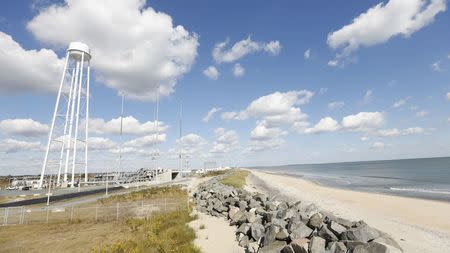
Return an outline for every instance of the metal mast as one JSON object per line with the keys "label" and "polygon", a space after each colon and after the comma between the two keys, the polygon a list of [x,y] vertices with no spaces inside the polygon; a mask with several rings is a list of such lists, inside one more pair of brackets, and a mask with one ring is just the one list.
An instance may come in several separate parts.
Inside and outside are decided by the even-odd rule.
{"label": "metal mast", "polygon": [[[69,184],[68,180],[69,164],[71,168],[71,177],[70,186],[74,187],[75,172],[78,164],[84,165],[85,183],[88,179],[87,169],[88,167],[88,135],[89,103],[90,61],[91,57],[89,47],[81,42],[72,42],[67,50],[65,60],[64,68],[59,87],[48,138],[47,146],[42,167],[39,184],[39,188],[42,188],[44,181],[44,177],[46,173],[54,173],[51,171],[58,171],[56,182],[57,185],[65,185]],[[82,148],[84,148],[84,161],[80,162],[81,158],[77,157],[77,152],[80,148],[77,144],[82,141]],[[85,131],[84,141],[78,137],[80,130]],[[61,173],[64,165],[64,171],[63,182],[61,182]],[[66,103],[60,101],[66,99]]]}
{"label": "metal mast", "polygon": [[120,121],[120,134],[119,139],[120,143],[119,150],[119,171],[121,171],[122,167],[121,168],[122,164],[122,140],[123,128],[123,124],[124,106],[124,94],[122,94],[121,110]]}
{"label": "metal mast", "polygon": [[154,140],[155,144],[155,157],[154,155],[155,163],[155,175],[156,175],[155,179],[157,179],[158,173],[158,167],[159,149],[159,144],[158,146],[159,140],[158,141],[159,137],[159,90],[160,86],[158,85],[157,89],[156,98],[155,117],[155,123],[154,121],[155,127],[155,136]]}
{"label": "metal mast", "polygon": [[179,152],[180,166],[180,171],[184,170],[183,169],[183,153],[182,155],[183,149],[183,144],[181,140],[182,136],[182,102],[180,102],[179,120],[179,132],[180,148]]}

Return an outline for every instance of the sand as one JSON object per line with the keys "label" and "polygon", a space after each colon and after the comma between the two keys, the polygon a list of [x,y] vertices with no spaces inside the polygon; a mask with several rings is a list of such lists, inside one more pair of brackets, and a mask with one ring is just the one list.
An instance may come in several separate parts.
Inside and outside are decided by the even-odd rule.
{"label": "sand", "polygon": [[437,253],[450,252],[450,203],[403,197],[361,192],[325,187],[303,179],[282,175],[278,175],[252,170],[252,175],[247,178],[247,190],[276,193],[292,200],[299,200],[311,203],[340,217],[352,220],[364,220],[370,225],[392,235],[402,247],[406,253],[414,253],[418,252]]}

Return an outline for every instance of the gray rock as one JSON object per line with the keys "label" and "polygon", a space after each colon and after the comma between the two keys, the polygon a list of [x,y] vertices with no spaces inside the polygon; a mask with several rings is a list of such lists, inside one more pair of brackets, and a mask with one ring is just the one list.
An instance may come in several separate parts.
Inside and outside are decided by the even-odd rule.
{"label": "gray rock", "polygon": [[319,213],[314,213],[310,218],[308,222],[308,226],[312,228],[319,228],[323,225],[322,224],[323,219],[321,214]]}
{"label": "gray rock", "polygon": [[384,233],[382,233],[382,235],[372,241],[377,242],[386,245],[390,249],[391,253],[401,251],[399,252],[403,252],[403,250],[401,247],[393,238],[388,235]]}
{"label": "gray rock", "polygon": [[248,244],[247,251],[249,253],[257,253],[259,249],[259,243],[257,242],[252,242]]}
{"label": "gray rock", "polygon": [[243,247],[247,247],[250,242],[249,243],[249,239],[248,236],[243,236],[241,240],[239,242],[239,246]]}
{"label": "gray rock", "polygon": [[278,240],[287,240],[289,238],[289,234],[287,230],[288,229],[283,228],[276,234],[275,238]]}
{"label": "gray rock", "polygon": [[247,220],[245,213],[239,210],[238,211],[233,214],[235,215],[230,216],[231,221],[230,224],[233,225],[239,225],[246,222]]}
{"label": "gray rock", "polygon": [[274,225],[276,225],[282,228],[285,228],[287,226],[287,222],[286,221],[282,219],[275,218],[271,220],[271,223]]}
{"label": "gray rock", "polygon": [[330,242],[327,247],[327,251],[331,253],[345,253],[347,252],[347,248],[343,242]]}
{"label": "gray rock", "polygon": [[306,238],[300,238],[292,240],[291,244],[290,244],[293,249],[295,253],[308,253],[309,246],[310,242],[310,240]]}
{"label": "gray rock", "polygon": [[277,209],[277,207],[278,203],[274,201],[267,201],[265,205],[266,209],[266,210],[271,211],[276,211]]}
{"label": "gray rock", "polygon": [[346,246],[348,250],[352,250],[357,246],[366,244],[364,242],[356,241],[342,241]]}
{"label": "gray rock", "polygon": [[326,243],[325,239],[321,238],[322,237],[313,236],[310,242],[309,247],[309,251],[312,253],[324,253],[325,251],[325,243]]}
{"label": "gray rock", "polygon": [[248,206],[246,201],[239,201],[239,207],[241,211],[245,211],[246,210]]}
{"label": "gray rock", "polygon": [[292,245],[286,245],[281,251],[281,253],[295,253],[292,247],[290,246]]}
{"label": "gray rock", "polygon": [[250,199],[248,206],[251,208],[256,208],[261,206],[261,202],[258,201],[254,199]]}
{"label": "gray rock", "polygon": [[385,245],[375,242],[371,242],[366,244],[357,246],[353,249],[352,253],[390,253],[389,249]]}
{"label": "gray rock", "polygon": [[254,240],[257,241],[264,235],[265,229],[263,225],[259,223],[252,223],[250,228],[251,230],[251,235]]}
{"label": "gray rock", "polygon": [[351,228],[341,234],[342,239],[345,240],[359,241],[363,242],[367,242],[376,238],[380,237],[380,235],[379,231],[373,228],[372,228],[365,224],[362,225],[355,228]]}
{"label": "gray rock", "polygon": [[276,235],[280,230],[280,228],[279,227],[274,225],[270,225],[266,230],[263,242],[263,245],[267,245],[275,241],[276,241]]}
{"label": "gray rock", "polygon": [[323,227],[318,231],[318,235],[328,241],[338,241],[338,239],[335,234],[331,231],[325,226],[321,226]]}
{"label": "gray rock", "polygon": [[346,229],[346,228],[335,221],[330,221],[329,226],[328,226],[331,231],[338,236],[339,236],[348,229]]}
{"label": "gray rock", "polygon": [[303,223],[301,222],[291,226],[291,230],[290,237],[292,240],[295,239],[300,238],[309,237],[313,231],[312,229],[311,229]]}
{"label": "gray rock", "polygon": [[276,241],[259,249],[258,253],[280,253],[281,250],[286,246],[286,242],[282,241]]}
{"label": "gray rock", "polygon": [[246,223],[244,223],[240,225],[236,232],[239,233],[245,234],[246,235],[250,234],[250,224]]}

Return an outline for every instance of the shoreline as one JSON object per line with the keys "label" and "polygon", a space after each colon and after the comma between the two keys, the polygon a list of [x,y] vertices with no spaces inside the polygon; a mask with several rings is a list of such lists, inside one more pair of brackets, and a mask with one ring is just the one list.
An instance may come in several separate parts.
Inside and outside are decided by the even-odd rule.
{"label": "shoreline", "polygon": [[420,252],[442,252],[450,247],[450,220],[447,219],[450,212],[450,203],[440,201],[368,192],[362,192],[320,185],[303,178],[264,172],[253,169],[247,169],[253,173],[248,179],[248,187],[255,191],[267,191],[293,199],[315,204],[321,209],[346,219],[355,220],[365,220],[369,224],[393,236],[396,241],[400,243],[405,252],[411,253]]}
{"label": "shoreline", "polygon": [[260,172],[269,174],[273,175],[277,175],[289,177],[293,177],[300,180],[303,180],[316,185],[320,187],[324,187],[355,192],[364,193],[369,193],[388,196],[393,196],[397,197],[413,199],[422,200],[433,201],[441,203],[445,203],[450,204],[450,200],[446,200],[441,198],[428,198],[420,196],[408,196],[400,194],[390,193],[387,192],[367,191],[356,189],[341,187],[332,185],[322,184],[319,182],[315,181],[300,174],[295,174],[287,172],[278,172],[266,170],[244,168],[242,168],[246,170]]}

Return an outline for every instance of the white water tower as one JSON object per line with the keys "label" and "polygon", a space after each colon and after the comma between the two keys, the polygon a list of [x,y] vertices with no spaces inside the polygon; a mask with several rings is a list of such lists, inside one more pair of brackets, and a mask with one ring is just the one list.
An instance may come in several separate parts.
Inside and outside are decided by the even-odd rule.
{"label": "white water tower", "polygon": [[49,177],[48,183],[50,183],[53,174],[57,172],[56,185],[61,186],[69,186],[74,187],[75,181],[75,173],[79,173],[79,183],[81,183],[81,176],[83,171],[85,183],[88,179],[88,130],[89,108],[89,94],[90,62],[91,56],[89,47],[85,44],[80,42],[71,42],[66,53],[65,62],[52,119],[41,175],[40,177],[39,188],[42,188],[46,172]]}

